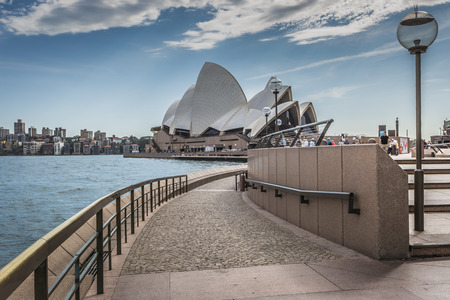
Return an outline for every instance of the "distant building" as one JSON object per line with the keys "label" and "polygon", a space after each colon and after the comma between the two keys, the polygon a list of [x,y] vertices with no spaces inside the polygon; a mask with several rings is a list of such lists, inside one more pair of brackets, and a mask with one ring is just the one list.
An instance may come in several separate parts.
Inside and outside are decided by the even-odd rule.
{"label": "distant building", "polygon": [[74,145],[74,149],[73,154],[76,155],[80,155],[81,153],[81,143],[77,142],[75,142]]}
{"label": "distant building", "polygon": [[64,148],[63,153],[65,155],[70,155],[71,153],[71,147],[69,142],[65,142],[64,144]]}
{"label": "distant building", "polygon": [[103,148],[103,153],[106,155],[110,155],[112,152],[111,146],[108,145]]}
{"label": "distant building", "polygon": [[53,136],[53,130],[47,127],[42,127],[42,136],[46,136],[49,137]]}
{"label": "distant building", "polygon": [[80,137],[86,139],[92,140],[93,138],[93,132],[91,131],[86,130],[88,129],[82,129],[84,130],[80,130]]}
{"label": "distant building", "polygon": [[14,134],[10,134],[6,135],[6,140],[7,144],[9,142],[13,143],[12,142],[16,141],[16,135]]}
{"label": "distant building", "polygon": [[94,155],[99,155],[100,153],[100,147],[97,145],[93,145],[91,148],[91,153]]}
{"label": "distant building", "polygon": [[100,132],[99,130],[95,132],[94,135],[94,139],[97,140],[102,141],[106,139],[106,133],[104,132]]}
{"label": "distant building", "polygon": [[53,155],[54,153],[54,144],[52,143],[44,143],[46,144],[42,145],[42,154],[45,155]]}
{"label": "distant building", "polygon": [[23,143],[23,154],[26,155],[34,155],[39,154],[39,152],[44,142],[40,142],[32,141],[31,142],[27,142]]}
{"label": "distant building", "polygon": [[63,152],[64,143],[62,142],[55,142],[54,145],[54,155],[61,155]]}
{"label": "distant building", "polygon": [[83,154],[85,155],[89,155],[91,154],[90,149],[90,145],[88,144],[84,144],[83,147]]}
{"label": "distant building", "polygon": [[16,140],[23,143],[24,141],[25,143],[27,138],[25,133],[20,133],[16,135]]}
{"label": "distant building", "polygon": [[0,139],[5,140],[6,140],[6,136],[9,135],[9,129],[6,129],[2,127],[0,127]]}
{"label": "distant building", "polygon": [[66,137],[66,129],[64,129],[60,127],[56,128],[55,127],[54,135],[59,137],[64,138]]}
{"label": "distant building", "polygon": [[139,145],[137,144],[132,144],[131,147],[131,153],[139,153]]}
{"label": "distant building", "polygon": [[450,120],[444,120],[443,129],[443,135],[450,135]]}
{"label": "distant building", "polygon": [[35,127],[31,126],[28,130],[28,133],[29,137],[36,137],[37,135],[37,129]]}
{"label": "distant building", "polygon": [[126,144],[124,144],[123,147],[123,153],[130,153],[130,145]]}
{"label": "distant building", "polygon": [[121,152],[120,146],[118,143],[116,146],[115,144],[113,148],[112,149],[112,153],[115,154],[120,154]]}
{"label": "distant building", "polygon": [[25,123],[23,123],[21,119],[18,119],[18,121],[14,123],[14,134],[24,134],[26,133],[25,128]]}

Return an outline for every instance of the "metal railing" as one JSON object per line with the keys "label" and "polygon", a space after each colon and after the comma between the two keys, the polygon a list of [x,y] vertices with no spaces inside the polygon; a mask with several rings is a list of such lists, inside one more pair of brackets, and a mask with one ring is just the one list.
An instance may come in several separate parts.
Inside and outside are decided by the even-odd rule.
{"label": "metal railing", "polygon": [[306,197],[323,197],[340,199],[344,199],[348,200],[348,214],[360,214],[360,209],[354,208],[354,194],[347,192],[336,192],[324,191],[306,190],[302,190],[285,186],[278,185],[266,182],[258,181],[257,180],[245,179],[249,186],[253,189],[258,189],[257,185],[260,186],[260,192],[268,192],[264,187],[270,188],[275,190],[275,197],[280,198],[282,197],[281,191],[293,194],[300,195],[300,203],[305,204],[309,204],[309,199],[306,199]]}
{"label": "metal railing", "polygon": [[[103,294],[104,290],[103,272],[104,262],[107,258],[109,270],[112,268],[111,256],[112,252],[112,240],[115,234],[117,256],[122,253],[122,233],[124,237],[124,242],[127,243],[128,234],[135,234],[135,227],[139,227],[139,220],[145,221],[145,217],[158,206],[172,198],[188,191],[188,182],[187,175],[159,178],[146,181],[115,191],[97,200],[44,236],[37,241],[8,264],[0,270],[0,294],[3,300],[7,298],[34,272],[34,299],[48,299],[69,275],[73,276],[74,281],[70,289],[66,293],[65,299],[80,299],[80,285],[88,274],[97,276],[97,294]],[[95,232],[77,252],[60,273],[56,277],[49,288],[49,270],[48,266],[49,256],[79,229],[87,223],[95,216]],[[103,219],[104,208],[110,205],[115,205],[116,210],[105,223]],[[123,202],[129,197],[129,202],[122,206]],[[82,261],[82,256],[88,257]]]}
{"label": "metal railing", "polygon": [[[307,124],[269,134],[260,138],[255,147],[256,148],[266,148],[288,146],[293,147],[304,139],[308,140],[313,139],[316,146],[320,144],[322,141],[331,124],[335,120],[332,119],[328,120],[312,123]],[[324,125],[323,129],[318,128],[320,125]]]}

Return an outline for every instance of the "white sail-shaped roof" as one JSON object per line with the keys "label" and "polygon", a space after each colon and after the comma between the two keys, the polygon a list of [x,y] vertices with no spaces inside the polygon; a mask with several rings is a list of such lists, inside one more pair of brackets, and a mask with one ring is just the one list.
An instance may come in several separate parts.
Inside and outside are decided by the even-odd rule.
{"label": "white sail-shaped roof", "polygon": [[171,126],[170,130],[170,134],[175,134],[176,129],[188,130],[189,132],[191,125],[191,112],[193,104],[193,98],[195,87],[195,85],[191,85],[185,93],[180,101],[180,103],[177,107],[174,119],[174,121]]}
{"label": "white sail-shaped roof", "polygon": [[[248,133],[252,137],[259,135],[266,126],[266,120],[262,110],[265,106],[271,108],[271,113],[269,117],[269,124],[274,122],[275,114],[275,96],[269,87],[270,79],[263,90],[256,94],[248,103],[240,86],[234,77],[224,68],[216,64],[207,62],[203,66],[198,76],[196,84],[191,86],[185,93],[181,100],[175,102],[170,106],[163,119],[163,126],[170,127],[169,134],[174,135],[179,130],[189,133],[190,137],[198,137],[208,132],[208,135],[214,134],[214,130],[222,134],[230,133],[242,129],[242,133]],[[314,108],[310,102],[300,104],[296,101],[292,101],[291,86],[283,86],[277,96],[277,104],[279,116],[289,110],[290,116],[289,126],[296,126],[303,122],[310,122],[317,120]]]}
{"label": "white sail-shaped roof", "polygon": [[191,136],[200,136],[214,123],[225,114],[243,104],[247,102],[244,94],[240,86],[234,77],[224,68],[214,63],[207,62],[204,65],[198,77],[195,88],[192,106],[191,123]]}
{"label": "white sail-shaped roof", "polygon": [[171,126],[174,119],[175,114],[178,104],[179,106],[180,100],[176,100],[178,101],[173,102],[167,110],[162,122],[163,126]]}

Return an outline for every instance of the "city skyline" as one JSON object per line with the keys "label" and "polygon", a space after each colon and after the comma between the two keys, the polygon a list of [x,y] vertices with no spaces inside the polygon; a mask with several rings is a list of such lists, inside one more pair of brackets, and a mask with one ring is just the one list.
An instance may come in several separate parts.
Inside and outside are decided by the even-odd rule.
{"label": "city skyline", "polygon": [[82,128],[99,129],[118,136],[148,136],[152,127],[160,125],[167,109],[174,101],[179,100],[190,85],[195,83],[201,68],[206,61],[214,62],[229,70],[240,84],[248,100],[263,88],[270,76],[278,76],[284,84],[292,86],[293,98],[301,102],[312,101],[319,120],[334,118],[329,134],[376,135],[379,125],[387,125],[387,129],[395,129],[395,118],[399,118],[401,136],[415,137],[415,102],[414,59],[397,41],[396,30],[400,19],[413,10],[414,3],[435,17],[439,25],[439,35],[422,59],[422,136],[427,139],[432,135],[437,135],[450,110],[448,82],[450,75],[447,70],[450,63],[446,50],[450,48],[450,1],[356,1],[287,1],[280,3],[269,1],[165,1],[157,4],[144,1],[123,1],[119,3],[102,0],[93,2],[82,0],[60,1],[24,1],[0,0],[0,93],[1,97],[0,126],[11,130],[17,118],[36,128],[56,126],[66,128],[68,136],[78,135]]}

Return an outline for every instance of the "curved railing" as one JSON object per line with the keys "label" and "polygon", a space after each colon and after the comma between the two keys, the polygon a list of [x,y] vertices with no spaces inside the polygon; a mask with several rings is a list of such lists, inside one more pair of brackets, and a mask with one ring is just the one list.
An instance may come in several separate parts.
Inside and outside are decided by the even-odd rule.
{"label": "curved railing", "polygon": [[[286,146],[293,147],[299,142],[300,146],[303,139],[310,140],[310,139],[314,140],[314,145],[316,146],[320,145],[323,139],[331,124],[335,120],[330,119],[328,120],[305,124],[284,130],[275,132],[264,136],[259,139],[256,144],[255,148],[265,148],[282,147]],[[323,128],[319,127],[323,125]]]}
{"label": "curved railing", "polygon": [[[12,295],[23,284],[32,285],[23,288],[29,292],[34,291],[34,299],[47,299],[58,290],[58,299],[80,298],[80,287],[84,279],[97,277],[97,294],[103,294],[103,261],[108,260],[109,269],[111,269],[111,255],[114,241],[117,254],[121,254],[122,248],[122,234],[126,244],[128,234],[135,234],[135,226],[139,226],[139,220],[145,221],[145,217],[163,202],[188,191],[188,179],[186,174],[180,176],[159,178],[146,181],[115,191],[97,200],[51,231],[37,241],[3,268],[0,271],[0,296],[5,299]],[[79,241],[81,236],[85,236],[84,243],[70,243],[79,245],[71,248],[74,254],[68,262],[60,257],[67,256],[67,250],[63,255],[57,251],[65,241],[76,235]],[[61,264],[62,259],[65,265],[55,268],[61,270],[57,275],[52,269],[49,273],[49,265]],[[52,254],[56,258],[55,262],[48,259]],[[27,294],[27,300],[33,297]],[[66,283],[73,280],[71,284]],[[85,234],[90,231],[90,235]]]}

